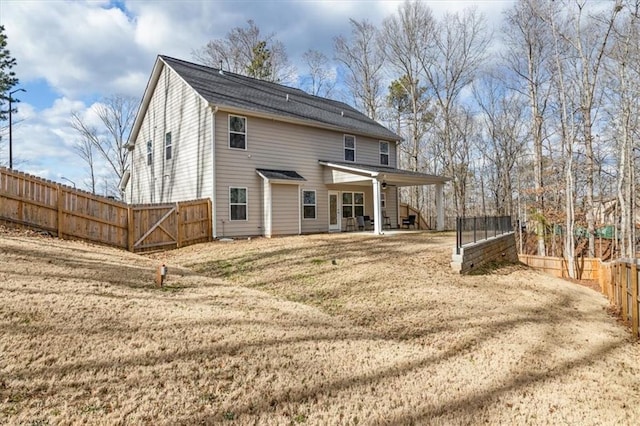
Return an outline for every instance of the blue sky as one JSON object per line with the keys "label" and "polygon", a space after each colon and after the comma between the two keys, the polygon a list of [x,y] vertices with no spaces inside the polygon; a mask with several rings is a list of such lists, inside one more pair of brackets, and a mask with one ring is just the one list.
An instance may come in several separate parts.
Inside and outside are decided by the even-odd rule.
{"label": "blue sky", "polygon": [[[301,62],[303,52],[311,48],[321,51],[331,58],[334,36],[349,34],[349,17],[358,20],[367,19],[376,24],[397,10],[400,1],[291,1],[285,0],[263,1],[193,1],[189,0],[127,1],[0,0],[0,25],[4,25],[10,51],[19,64],[15,70],[26,93],[19,93],[18,113],[14,114],[13,139],[14,168],[55,181],[62,181],[63,176],[86,189],[86,167],[72,149],[78,138],[68,123],[73,110],[85,117],[88,122],[96,122],[92,112],[100,98],[120,93],[141,99],[156,56],[162,54],[193,61],[192,51],[201,47],[210,39],[221,38],[233,27],[244,27],[248,19],[253,19],[264,34],[276,32],[276,38],[284,43],[290,60],[300,73],[304,68]],[[494,24],[499,21],[502,10],[512,4],[512,0],[454,1],[426,1],[437,16],[447,11],[455,12],[475,4]],[[0,165],[8,165],[7,135],[3,133],[0,148]],[[0,123],[6,133],[6,123]]]}

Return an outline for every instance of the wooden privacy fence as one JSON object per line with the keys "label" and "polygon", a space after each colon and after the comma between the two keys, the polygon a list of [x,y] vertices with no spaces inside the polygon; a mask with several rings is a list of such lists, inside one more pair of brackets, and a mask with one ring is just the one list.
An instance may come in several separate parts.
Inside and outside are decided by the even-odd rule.
{"label": "wooden privacy fence", "polygon": [[[570,278],[566,260],[560,257],[540,256],[520,254],[518,259],[522,262],[535,269],[540,270],[551,275],[561,278]],[[598,258],[576,258],[577,276],[578,279],[591,280],[598,280],[600,276],[600,271],[602,267],[602,261]]]}
{"label": "wooden privacy fence", "polygon": [[36,177],[4,168],[0,168],[0,222],[48,231],[62,237],[86,240],[130,250],[134,252],[174,248],[211,240],[212,233],[211,222],[211,201],[207,199],[166,204],[130,205]]}
{"label": "wooden privacy fence", "polygon": [[[597,258],[581,258],[577,259],[578,267],[578,279],[597,281],[603,294],[608,297],[610,303],[620,309],[623,321],[631,326],[634,336],[639,337],[639,330],[640,326],[638,293],[639,293],[639,260],[619,260],[606,263]],[[569,278],[565,259],[556,257],[550,257],[526,255],[519,255],[520,261],[533,268],[561,278]]]}
{"label": "wooden privacy fence", "polygon": [[602,291],[609,299],[611,303],[620,308],[623,321],[631,326],[634,336],[638,337],[640,324],[638,295],[639,291],[638,287],[639,283],[639,260],[620,260],[603,265],[608,266],[610,279],[604,284],[601,282]]}

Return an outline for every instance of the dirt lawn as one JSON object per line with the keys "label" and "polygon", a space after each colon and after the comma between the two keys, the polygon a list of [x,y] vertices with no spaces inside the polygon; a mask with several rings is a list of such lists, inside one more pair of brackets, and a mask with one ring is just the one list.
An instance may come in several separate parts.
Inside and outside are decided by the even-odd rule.
{"label": "dirt lawn", "polygon": [[[160,254],[140,256],[117,250],[26,233],[0,231],[0,424],[52,425],[57,424],[356,424],[637,424],[640,420],[640,346],[608,312],[605,298],[593,290],[515,266],[498,269],[483,275],[462,277],[451,272],[448,266],[454,235],[420,233],[378,237],[356,234],[322,235],[203,244]],[[162,289],[153,288],[154,268],[165,261],[169,268],[168,285]]]}

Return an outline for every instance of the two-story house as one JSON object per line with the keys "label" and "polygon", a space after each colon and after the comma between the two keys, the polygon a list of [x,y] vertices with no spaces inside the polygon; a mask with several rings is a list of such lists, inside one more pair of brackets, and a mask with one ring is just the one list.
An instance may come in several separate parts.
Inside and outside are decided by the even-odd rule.
{"label": "two-story house", "polygon": [[440,225],[444,218],[442,212],[442,185],[449,179],[397,169],[399,136],[344,103],[311,95],[299,90],[160,55],[156,61],[135,121],[128,144],[132,151],[129,178],[124,184],[127,201],[134,203],[159,203],[204,198],[212,199],[213,238],[260,235],[269,236],[340,231],[352,226],[355,217],[368,215],[373,219],[374,232],[381,233],[385,224],[398,225],[398,186],[437,184]]}

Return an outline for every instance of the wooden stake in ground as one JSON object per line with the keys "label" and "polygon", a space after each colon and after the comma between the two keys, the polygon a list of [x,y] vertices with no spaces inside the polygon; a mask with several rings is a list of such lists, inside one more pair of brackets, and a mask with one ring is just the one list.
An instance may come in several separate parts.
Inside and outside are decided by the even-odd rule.
{"label": "wooden stake in ground", "polygon": [[158,287],[162,287],[165,280],[166,280],[168,269],[165,264],[163,264],[157,268],[156,277],[155,282]]}

